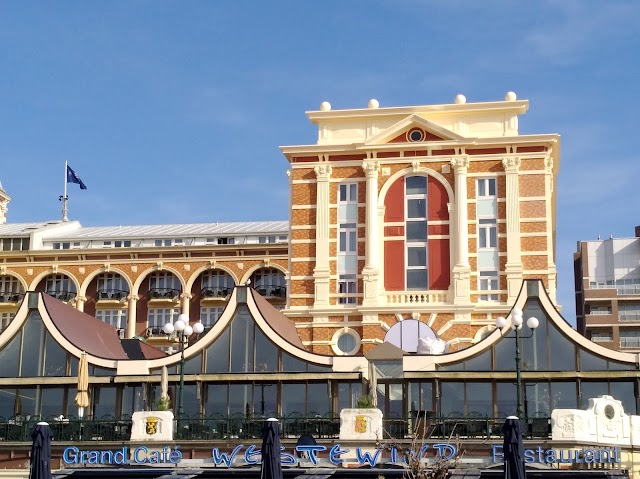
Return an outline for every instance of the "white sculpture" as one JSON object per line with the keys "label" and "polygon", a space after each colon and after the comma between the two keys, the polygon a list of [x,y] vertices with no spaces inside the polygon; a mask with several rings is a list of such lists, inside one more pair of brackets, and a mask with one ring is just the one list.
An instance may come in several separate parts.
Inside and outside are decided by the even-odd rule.
{"label": "white sculpture", "polygon": [[438,354],[443,354],[446,349],[446,342],[440,339],[423,338],[419,338],[416,352],[419,354],[431,354],[433,355]]}

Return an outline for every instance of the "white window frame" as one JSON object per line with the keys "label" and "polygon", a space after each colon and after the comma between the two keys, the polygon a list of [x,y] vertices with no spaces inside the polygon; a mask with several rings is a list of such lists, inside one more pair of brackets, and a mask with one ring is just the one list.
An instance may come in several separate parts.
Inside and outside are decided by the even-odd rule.
{"label": "white window frame", "polygon": [[[476,194],[477,198],[497,198],[498,194],[497,185],[497,179],[494,177],[487,178],[478,178],[476,185]],[[489,194],[492,187],[495,193]],[[481,190],[483,191],[481,195]]]}
{"label": "white window frame", "polygon": [[8,275],[0,275],[0,294],[5,293],[19,293],[21,284],[18,279],[12,276]]}
{"label": "white window frame", "polygon": [[338,304],[346,305],[351,304],[357,304],[357,300],[358,290],[357,286],[358,276],[356,272],[352,273],[342,273],[338,275],[337,283],[337,294]]}
{"label": "white window frame", "polygon": [[[334,333],[331,339],[331,346],[335,354],[341,356],[352,355],[356,354],[359,350],[361,346],[361,339],[359,335],[355,330],[351,328],[346,327],[340,329]],[[338,346],[338,340],[344,335],[349,335],[355,339],[355,344],[354,348],[350,351],[345,352],[341,350]]]}
{"label": "white window frame", "polygon": [[[428,177],[421,175],[410,175],[405,178],[405,188],[404,195],[405,201],[404,205],[405,219],[405,236],[404,265],[405,269],[404,280],[406,290],[422,291],[424,289],[412,288],[409,287],[408,275],[409,271],[426,271],[427,283],[424,290],[429,290],[429,262],[428,239]],[[426,237],[420,241],[408,239],[408,228],[410,223],[420,223],[423,222],[426,224]],[[409,266],[409,248],[424,248],[425,252],[425,266]],[[409,194],[407,191],[407,177],[420,177],[425,179],[425,192]],[[424,200],[425,204],[424,217],[409,217],[409,200]]]}
{"label": "white window frame", "polygon": [[98,319],[105,323],[110,325],[118,329],[123,329],[126,327],[127,319],[127,309],[97,309],[95,315],[96,319]]}
{"label": "white window frame", "polygon": [[179,308],[149,308],[147,312],[147,326],[149,329],[162,330],[165,324],[175,322],[179,316],[180,312]]}
{"label": "white window frame", "polygon": [[45,282],[45,292],[49,293],[50,292],[57,293],[55,294],[66,292],[76,293],[76,289],[75,284],[68,276],[62,274],[48,275]]}
{"label": "white window frame", "polygon": [[338,203],[358,203],[358,182],[343,182],[339,184],[338,193]]}
{"label": "white window frame", "polygon": [[[478,281],[479,301],[499,301],[499,296],[498,292],[500,287],[500,276],[498,270],[480,270],[478,273]],[[497,293],[487,293],[495,291]]]}
{"label": "white window frame", "polygon": [[225,307],[205,306],[200,307],[200,320],[205,328],[209,328],[215,325],[215,324],[223,313]]}
{"label": "white window frame", "polygon": [[[477,246],[478,250],[494,250],[498,249],[498,237],[497,218],[478,218],[477,223]],[[484,233],[484,242],[483,237],[482,233]]]}
{"label": "white window frame", "polygon": [[202,274],[201,279],[201,289],[224,289],[226,288],[231,289],[234,287],[234,281],[230,274],[224,270],[218,269],[214,269],[212,270],[206,271]]}
{"label": "white window frame", "polygon": [[149,289],[172,289],[177,290],[181,292],[182,286],[178,278],[172,273],[168,271],[157,271],[152,274],[149,279]]}
{"label": "white window frame", "polygon": [[0,312],[0,331],[2,331],[6,329],[15,317],[15,313],[13,312]]}

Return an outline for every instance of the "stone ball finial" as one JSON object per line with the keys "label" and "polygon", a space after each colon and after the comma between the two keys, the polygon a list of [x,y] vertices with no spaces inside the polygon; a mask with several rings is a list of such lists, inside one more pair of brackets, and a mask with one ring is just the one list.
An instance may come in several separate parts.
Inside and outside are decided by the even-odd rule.
{"label": "stone ball finial", "polygon": [[331,109],[331,105],[329,102],[325,101],[323,101],[320,106],[320,110],[323,111],[330,111]]}
{"label": "stone ball finial", "polygon": [[374,99],[370,99],[368,103],[368,108],[373,109],[375,109],[379,108],[379,104],[378,100]]}
{"label": "stone ball finial", "polygon": [[505,101],[516,101],[517,97],[515,93],[511,91],[510,91],[506,93],[505,97]]}
{"label": "stone ball finial", "polygon": [[464,95],[460,94],[457,94],[454,100],[455,104],[465,104],[466,102],[466,98]]}

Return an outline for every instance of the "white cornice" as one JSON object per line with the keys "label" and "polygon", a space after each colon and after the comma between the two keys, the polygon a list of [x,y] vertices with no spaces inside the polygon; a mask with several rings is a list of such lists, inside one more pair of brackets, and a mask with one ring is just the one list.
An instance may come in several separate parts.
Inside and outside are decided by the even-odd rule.
{"label": "white cornice", "polygon": [[371,109],[369,108],[322,111],[307,111],[306,115],[313,124],[322,121],[338,119],[367,118],[372,119],[393,116],[405,116],[417,113],[426,113],[430,115],[438,114],[494,112],[499,111],[506,113],[517,114],[524,114],[528,109],[528,100],[521,100],[519,101],[509,101],[456,104],[425,105],[421,106],[395,107]]}

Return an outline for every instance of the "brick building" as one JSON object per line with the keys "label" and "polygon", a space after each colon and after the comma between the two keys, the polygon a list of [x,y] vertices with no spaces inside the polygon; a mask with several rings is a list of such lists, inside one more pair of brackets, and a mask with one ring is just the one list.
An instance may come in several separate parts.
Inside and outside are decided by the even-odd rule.
{"label": "brick building", "polygon": [[471,345],[490,329],[496,317],[506,313],[518,293],[523,279],[541,278],[555,302],[556,278],[554,251],[556,197],[554,187],[559,165],[559,136],[554,134],[519,135],[517,118],[526,112],[528,104],[509,93],[502,102],[469,103],[459,94],[454,104],[383,108],[373,99],[365,109],[335,110],[325,101],[320,110],[306,113],[310,121],[319,126],[316,144],[280,147],[290,163],[291,207],[291,232],[289,300],[285,314],[296,321],[302,337],[317,353],[344,354],[337,341],[346,334],[354,338],[344,342],[349,351],[361,343],[364,353],[382,341],[388,330],[404,318],[420,319],[453,350]]}

